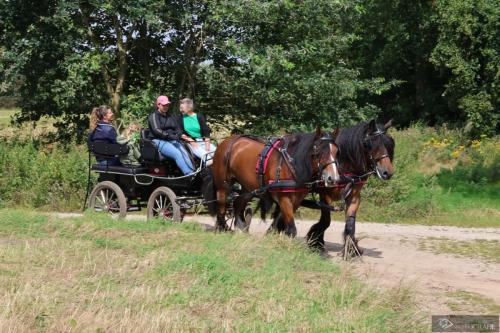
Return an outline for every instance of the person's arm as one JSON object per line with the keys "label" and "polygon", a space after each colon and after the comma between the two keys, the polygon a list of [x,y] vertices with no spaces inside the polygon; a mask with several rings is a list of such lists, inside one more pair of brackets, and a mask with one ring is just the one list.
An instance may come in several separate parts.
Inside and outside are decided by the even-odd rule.
{"label": "person's arm", "polygon": [[117,134],[116,130],[113,126],[109,126],[109,129],[107,133],[107,137],[110,143],[114,144],[117,143]]}
{"label": "person's arm", "polygon": [[202,137],[207,138],[209,138],[211,133],[211,131],[206,122],[206,119],[203,114],[199,113],[197,114],[198,124],[199,122]]}
{"label": "person's arm", "polygon": [[210,139],[209,137],[205,137],[204,140],[205,145],[205,149],[206,151],[210,151]]}
{"label": "person's arm", "polygon": [[164,129],[160,128],[159,121],[157,117],[156,113],[152,113],[149,117],[148,120],[150,129],[153,133],[154,136],[159,139],[168,140],[179,140],[181,134],[179,130],[173,129],[167,128],[169,129]]}
{"label": "person's arm", "polygon": [[118,135],[116,139],[116,142],[119,144],[127,144],[130,140],[129,138],[123,135]]}

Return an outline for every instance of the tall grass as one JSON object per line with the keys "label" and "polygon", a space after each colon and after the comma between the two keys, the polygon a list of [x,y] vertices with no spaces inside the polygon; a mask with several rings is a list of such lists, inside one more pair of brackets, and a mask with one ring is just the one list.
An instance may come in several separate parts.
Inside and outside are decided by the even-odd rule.
{"label": "tall grass", "polygon": [[363,192],[363,202],[360,211],[362,219],[378,221],[397,221],[410,223],[451,224],[466,226],[500,226],[500,138],[483,138],[479,140],[469,141],[460,131],[443,128],[437,129],[415,126],[403,131],[392,131],[396,144],[395,166],[397,171],[391,180],[384,182],[372,177]]}
{"label": "tall grass", "polygon": [[[417,125],[405,130],[390,130],[396,141],[395,167],[397,171],[391,180],[383,182],[372,176],[362,192],[362,203],[358,215],[360,220],[413,223],[462,225],[467,226],[500,226],[500,137],[469,141],[460,131],[443,128],[434,129]],[[43,145],[38,140],[0,140],[0,206],[21,206],[54,210],[77,210],[84,201],[87,172],[87,158],[85,146],[77,146]],[[317,218],[317,213],[313,212],[309,217]]]}
{"label": "tall grass", "polygon": [[246,235],[217,234],[206,232],[197,224],[168,224],[157,222],[118,222],[102,216],[88,215],[82,218],[62,220],[22,211],[0,210],[0,300],[0,332],[63,332],[198,332],[202,331],[253,332],[423,332],[422,316],[416,312],[409,290],[396,289],[378,293],[351,277],[347,271],[309,251],[296,241],[278,236],[259,238]]}
{"label": "tall grass", "polygon": [[0,206],[19,206],[64,211],[69,211],[81,208],[85,194],[87,179],[87,169],[88,161],[86,149],[80,146],[43,145],[40,141],[35,140],[21,141],[12,141],[0,140]]}

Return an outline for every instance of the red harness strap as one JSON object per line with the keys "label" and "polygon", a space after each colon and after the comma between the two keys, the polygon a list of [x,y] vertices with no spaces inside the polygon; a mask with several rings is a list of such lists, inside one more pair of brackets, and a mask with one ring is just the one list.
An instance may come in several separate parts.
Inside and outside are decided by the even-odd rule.
{"label": "red harness strap", "polygon": [[[259,174],[265,174],[267,167],[268,162],[272,153],[278,146],[282,144],[283,140],[276,140],[270,147],[265,154],[263,161],[260,158],[257,160],[256,167],[256,172]],[[262,165],[261,166],[261,161],[262,161]]]}
{"label": "red harness strap", "polygon": [[[297,187],[296,181],[292,179],[277,179],[269,180],[266,186],[262,183],[264,175],[266,172],[269,160],[273,151],[279,147],[284,143],[283,139],[275,138],[266,145],[263,150],[260,154],[256,164],[256,172],[261,179],[261,186],[271,193],[278,192],[288,193],[305,192],[309,191],[309,189],[304,187]],[[278,172],[277,178],[279,178],[279,174]]]}

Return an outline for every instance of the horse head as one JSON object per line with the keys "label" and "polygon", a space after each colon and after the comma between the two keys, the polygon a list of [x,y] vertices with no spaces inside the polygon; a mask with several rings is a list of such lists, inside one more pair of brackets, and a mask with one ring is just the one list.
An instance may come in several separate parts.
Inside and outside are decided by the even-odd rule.
{"label": "horse head", "polygon": [[375,172],[380,179],[387,180],[391,178],[394,173],[394,167],[392,161],[393,161],[395,144],[393,138],[387,135],[388,128],[392,126],[392,118],[384,125],[378,123],[374,120],[370,121],[367,125],[364,139],[363,140],[364,148],[368,158]]}
{"label": "horse head", "polygon": [[316,131],[312,154],[313,161],[312,165],[314,174],[317,175],[318,180],[323,180],[325,187],[331,187],[340,181],[339,165],[337,159],[338,147],[335,140],[339,132],[337,129],[332,132],[323,133],[318,125]]}

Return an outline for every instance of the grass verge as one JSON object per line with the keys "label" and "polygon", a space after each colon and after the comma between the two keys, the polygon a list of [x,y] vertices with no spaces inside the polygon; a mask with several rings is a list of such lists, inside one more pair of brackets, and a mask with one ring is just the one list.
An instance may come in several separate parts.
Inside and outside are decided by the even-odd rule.
{"label": "grass verge", "polygon": [[204,331],[267,332],[423,332],[422,319],[416,312],[408,291],[392,290],[382,294],[373,291],[330,262],[309,251],[296,241],[277,236],[260,238],[244,235],[207,233],[199,225],[190,223],[179,224],[118,221],[93,215],[72,219],[60,219],[14,210],[0,210],[0,332],[57,331],[114,332],[181,332]]}
{"label": "grass verge", "polygon": [[0,130],[9,126],[10,125],[10,121],[12,116],[20,110],[18,109],[6,109],[0,108]]}
{"label": "grass verge", "polygon": [[419,244],[419,249],[430,251],[436,253],[444,253],[456,255],[464,257],[476,258],[495,263],[500,263],[500,242],[496,240],[482,240],[460,241],[452,240],[444,238],[438,238],[431,237],[420,240]]}
{"label": "grass verge", "polygon": [[492,299],[485,297],[479,294],[462,290],[452,292],[448,292],[446,296],[449,298],[447,304],[452,311],[459,312],[477,313],[492,314],[496,314],[500,313],[500,306],[495,303]]}

